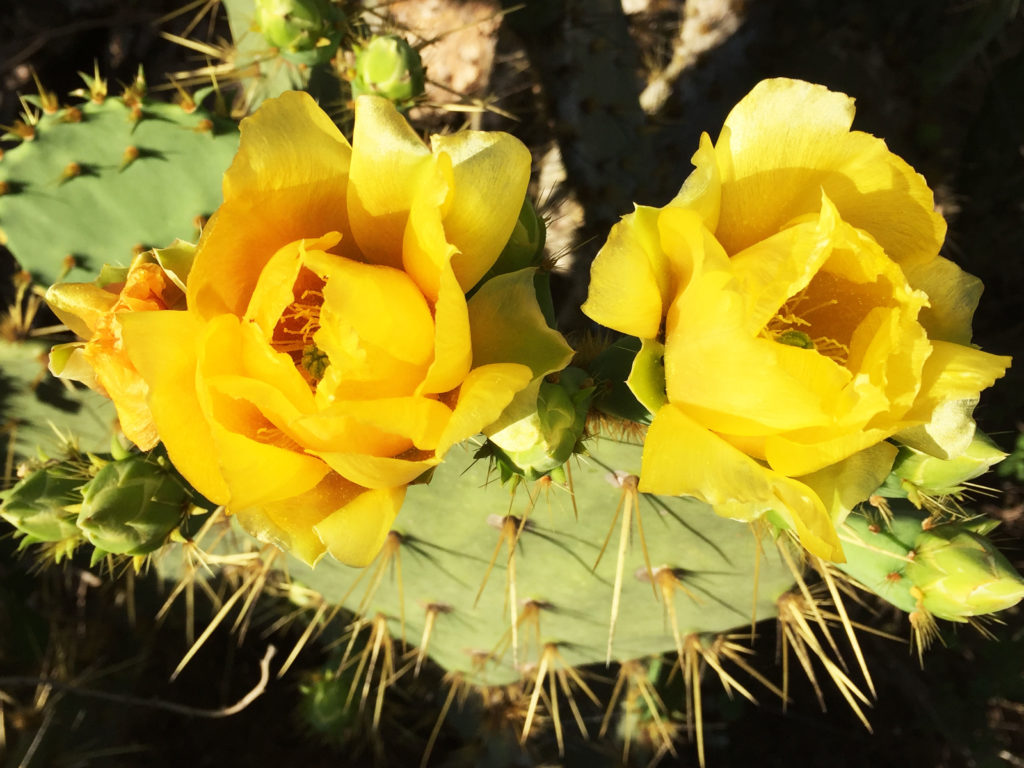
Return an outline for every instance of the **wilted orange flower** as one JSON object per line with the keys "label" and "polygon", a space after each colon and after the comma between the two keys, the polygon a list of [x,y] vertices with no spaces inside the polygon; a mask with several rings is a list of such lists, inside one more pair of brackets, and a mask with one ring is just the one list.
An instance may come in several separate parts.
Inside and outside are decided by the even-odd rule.
{"label": "wilted orange flower", "polygon": [[981,283],[938,254],[946,230],[925,180],[875,136],[851,130],[853,99],[820,86],[778,78],[760,83],[731,112],[715,145],[705,134],[693,159],[696,168],[664,209],[639,206],[616,226],[594,262],[585,312],[601,324],[644,340],[628,383],[654,417],[645,442],[640,490],[700,497],[725,516],[748,520],[763,515],[796,532],[808,551],[835,561],[843,558],[834,524],[878,487],[889,471],[896,451],[890,437],[943,458],[960,454],[975,433],[971,413],[981,391],[1002,375],[1010,360],[970,347],[971,322]]}
{"label": "wilted orange flower", "polygon": [[203,232],[188,281],[186,311],[136,312],[121,318],[127,352],[149,388],[149,405],[158,431],[173,463],[202,494],[236,514],[247,530],[313,564],[326,550],[342,562],[363,566],[376,555],[404,499],[406,486],[434,467],[450,447],[494,422],[518,392],[567,362],[572,352],[559,334],[546,326],[532,289],[532,270],[502,275],[478,286],[510,237],[524,199],[531,157],[522,144],[507,134],[470,132],[434,137],[427,148],[387,100],[366,96],[357,101],[352,146],[307,94],[295,92],[267,101],[242,126],[240,149],[223,182],[224,201]]}
{"label": "wilted orange flower", "polygon": [[121,427],[126,436],[145,451],[153,448],[159,440],[147,403],[148,387],[131,362],[123,344],[120,319],[126,313],[183,308],[185,303],[185,283],[194,251],[192,244],[179,241],[168,248],[144,252],[136,257],[128,269],[105,267],[100,277],[92,283],[59,283],[47,290],[46,300],[60,320],[86,341],[55,346],[51,352],[50,367],[54,375],[79,381],[111,398],[115,405]]}

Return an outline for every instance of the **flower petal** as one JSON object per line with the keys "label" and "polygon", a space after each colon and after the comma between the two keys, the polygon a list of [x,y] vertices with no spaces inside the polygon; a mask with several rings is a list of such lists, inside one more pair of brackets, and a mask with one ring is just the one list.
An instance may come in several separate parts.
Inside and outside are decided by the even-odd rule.
{"label": "flower petal", "polygon": [[449,264],[445,264],[440,273],[439,295],[434,310],[434,336],[433,347],[434,357],[424,377],[415,390],[416,396],[438,394],[451,391],[459,386],[468,373],[474,361],[469,311],[464,294]]}
{"label": "flower petal", "polygon": [[422,458],[381,457],[354,453],[309,451],[321,458],[335,471],[347,479],[363,487],[374,489],[397,488],[408,484],[433,467],[440,463],[440,459],[434,457]]}
{"label": "flower petal", "polygon": [[513,362],[529,366],[536,378],[564,368],[572,358],[574,352],[560,333],[548,326],[537,300],[534,282],[536,270],[529,268],[493,277],[481,286],[468,302],[469,321],[472,338],[472,356],[474,367],[495,363]]}
{"label": "flower petal", "polygon": [[464,291],[469,291],[492,266],[507,242],[515,226],[530,177],[531,157],[526,147],[517,139],[506,133],[473,131],[461,131],[451,135],[436,135],[432,137],[433,152],[447,154],[452,160],[453,194],[447,214],[444,218],[444,230],[448,239],[459,251],[452,260],[453,270]]}
{"label": "flower petal", "polygon": [[356,100],[353,138],[354,152],[351,163],[347,209],[352,232],[356,243],[366,259],[372,263],[402,268],[402,246],[406,224],[414,197],[436,165],[432,154],[388,99],[372,96],[362,96]]}
{"label": "flower petal", "polygon": [[894,445],[888,442],[882,442],[865,449],[835,464],[826,467],[814,473],[796,478],[802,483],[811,488],[824,503],[833,523],[838,526],[849,514],[855,506],[863,502],[880,487],[889,473],[898,450]]}
{"label": "flower petal", "polygon": [[215,504],[225,504],[229,498],[228,487],[219,467],[217,450],[213,442],[211,428],[207,422],[196,393],[197,341],[203,329],[202,320],[190,311],[157,311],[127,314],[121,321],[123,337],[132,362],[149,386],[149,406],[159,434],[175,467],[203,495]]}
{"label": "flower petal", "polygon": [[667,276],[659,274],[654,266],[663,262],[657,224],[657,209],[639,207],[613,226],[606,241],[592,263],[587,298],[581,308],[586,315],[603,326],[640,338],[652,338],[657,337],[667,305],[663,303],[662,281],[667,283]]}
{"label": "flower petal", "polygon": [[359,495],[315,526],[315,530],[332,556],[344,564],[356,567],[365,567],[376,557],[382,546],[406,495],[406,487],[366,491]]}
{"label": "flower petal", "polygon": [[224,178],[224,202],[204,229],[188,281],[188,306],[205,318],[226,312],[243,315],[262,267],[282,245],[304,238],[316,238],[327,232],[340,232],[347,242],[346,194],[351,150],[345,138],[307,93],[289,92],[264,102],[256,113],[242,121],[239,152]]}
{"label": "flower petal", "polygon": [[716,147],[722,179],[721,214],[716,234],[729,253],[735,253],[775,233],[796,217],[817,211],[822,188],[834,202],[845,220],[871,233],[895,261],[907,265],[929,261],[936,256],[945,234],[945,222],[934,209],[933,197],[922,177],[888,149],[883,141],[862,132],[849,132],[854,112],[853,99],[817,85],[786,79],[763,80],[730,112]]}
{"label": "flower petal", "polygon": [[249,533],[262,541],[268,541],[288,551],[310,566],[314,565],[326,551],[326,546],[314,528],[335,512],[349,503],[365,490],[331,472],[313,488],[292,498],[268,504],[258,509],[243,510],[237,514],[238,520]]}
{"label": "flower petal", "polygon": [[929,338],[964,345],[970,344],[972,333],[972,318],[983,291],[982,282],[976,277],[965,272],[952,262],[941,256],[927,263],[904,269],[909,284],[928,295],[929,306],[922,309],[918,319],[928,332]]}
{"label": "flower petal", "polygon": [[680,190],[668,205],[672,207],[680,207],[695,211],[700,217],[705,227],[714,233],[718,225],[721,203],[721,176],[714,147],[708,134],[702,133],[697,152],[692,156],[691,161],[695,168],[684,182]]}
{"label": "flower petal", "polygon": [[480,432],[496,421],[518,392],[526,388],[533,377],[531,370],[523,365],[512,363],[496,363],[479,366],[470,371],[459,390],[459,396],[450,420],[440,438],[436,450],[437,457],[443,456],[451,446]]}
{"label": "flower petal", "polygon": [[224,502],[233,512],[303,493],[317,484],[328,472],[328,466],[295,445],[250,402],[229,396],[217,387],[218,375],[232,372],[247,355],[238,353],[246,344],[247,329],[234,315],[221,315],[208,322],[199,337],[197,359],[198,401],[208,422],[220,470],[229,491],[229,499]]}

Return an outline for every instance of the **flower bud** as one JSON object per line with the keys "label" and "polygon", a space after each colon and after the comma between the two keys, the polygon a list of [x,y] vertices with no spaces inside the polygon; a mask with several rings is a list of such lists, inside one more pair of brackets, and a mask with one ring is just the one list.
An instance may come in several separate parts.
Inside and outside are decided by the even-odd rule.
{"label": "flower bud", "polygon": [[257,28],[268,42],[279,49],[283,56],[298,63],[311,66],[328,61],[337,50],[340,40],[338,26],[343,17],[342,12],[328,0],[256,0],[255,21]]}
{"label": "flower bud", "polygon": [[351,83],[353,99],[367,94],[384,96],[400,108],[407,107],[424,92],[425,74],[419,53],[404,39],[395,35],[373,37],[365,47],[356,47],[355,76]]}
{"label": "flower bud", "polygon": [[586,385],[585,371],[570,367],[562,371],[557,382],[543,381],[540,385],[535,410],[491,435],[490,439],[528,479],[537,479],[562,466],[570,457],[583,432],[587,409],[594,389]]}
{"label": "flower bud", "polygon": [[1014,605],[1024,597],[1024,580],[986,537],[972,530],[970,524],[948,523],[922,531],[915,542],[914,557],[906,569],[906,574],[923,595],[922,604],[924,608],[939,618],[962,622],[968,617],[1001,611]]}
{"label": "flower bud", "polygon": [[62,463],[51,463],[31,473],[12,488],[2,494],[3,502],[0,506],[0,516],[16,528],[19,534],[23,536],[21,547],[37,543],[52,543],[60,545],[55,553],[57,561],[71,552],[80,539],[80,532],[76,525],[77,512],[74,505],[81,501],[80,489],[84,481],[82,476],[71,471]]}
{"label": "flower bud", "polygon": [[188,491],[177,477],[168,470],[162,460],[145,455],[136,454],[126,459],[107,463],[82,489],[82,505],[77,524],[84,535],[98,550],[115,554],[143,555],[153,551],[164,543],[169,535],[181,522],[184,510],[190,500]]}
{"label": "flower bud", "polygon": [[959,456],[949,459],[941,459],[905,445],[901,446],[892,470],[911,501],[920,506],[918,498],[922,492],[932,496],[959,495],[964,489],[964,483],[983,474],[1006,456],[985,434],[977,432],[966,450]]}

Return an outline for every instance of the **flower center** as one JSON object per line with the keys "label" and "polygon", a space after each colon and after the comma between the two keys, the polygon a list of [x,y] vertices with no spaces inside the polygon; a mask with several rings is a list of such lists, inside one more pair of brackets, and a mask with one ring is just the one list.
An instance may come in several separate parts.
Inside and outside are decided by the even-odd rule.
{"label": "flower center", "polygon": [[294,300],[283,311],[276,325],[270,342],[273,350],[290,354],[296,366],[314,389],[317,383],[323,376],[330,362],[326,353],[319,349],[313,340],[313,336],[320,328],[320,314],[324,299],[323,292],[324,282],[310,270],[303,267],[293,289]]}
{"label": "flower center", "polygon": [[762,331],[763,336],[779,343],[813,350],[832,359],[840,365],[845,365],[849,355],[849,345],[829,333],[827,317],[840,302],[838,298],[823,296],[820,290],[814,290],[818,275],[808,286],[787,300]]}

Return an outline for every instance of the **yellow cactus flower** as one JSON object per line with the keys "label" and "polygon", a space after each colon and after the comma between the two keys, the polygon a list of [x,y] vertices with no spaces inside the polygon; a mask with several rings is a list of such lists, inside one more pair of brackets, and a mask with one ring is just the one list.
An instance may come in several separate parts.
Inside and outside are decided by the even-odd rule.
{"label": "yellow cactus flower", "polygon": [[122,339],[121,320],[127,313],[183,308],[185,301],[185,282],[195,246],[179,240],[168,248],[148,251],[137,256],[128,269],[106,267],[96,281],[89,283],[60,283],[48,288],[45,299],[61,321],[86,341],[57,345],[50,352],[50,369],[55,375],[80,382],[110,397],[114,402],[122,430],[127,437],[144,450],[152,449],[159,440],[147,403],[148,387],[130,360]]}
{"label": "yellow cactus flower", "polygon": [[[365,565],[379,552],[410,484],[436,465],[451,446],[496,421],[515,395],[566,364],[572,352],[560,335],[546,326],[532,290],[532,270],[501,276],[505,290],[480,290],[466,297],[496,260],[516,224],[530,174],[530,152],[511,135],[468,131],[434,138],[428,148],[386,99],[358,98],[351,146],[308,94],[292,92],[266,102],[241,125],[240,149],[223,182],[224,201],[204,230],[188,280],[186,311],[134,313],[121,319],[128,354],[148,386],[152,417],[174,465],[202,494],[237,515],[244,528],[313,564],[326,552],[349,565]],[[505,298],[525,284],[530,285],[529,301]]]}
{"label": "yellow cactus flower", "polygon": [[853,99],[801,80],[775,79],[761,82],[731,110],[716,144],[702,135],[693,170],[676,197],[662,209],[640,206],[616,225],[594,262],[585,313],[600,323],[644,340],[628,382],[639,400],[655,415],[645,442],[640,490],[701,497],[723,515],[748,521],[762,514],[797,533],[808,551],[834,561],[844,558],[834,525],[882,483],[897,452],[889,437],[946,459],[966,450],[975,432],[971,412],[980,392],[1002,375],[1011,360],[970,347],[971,321],[981,283],[938,254],[946,230],[925,180],[875,136],[851,130]]}

